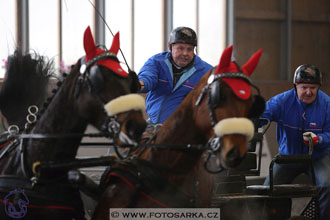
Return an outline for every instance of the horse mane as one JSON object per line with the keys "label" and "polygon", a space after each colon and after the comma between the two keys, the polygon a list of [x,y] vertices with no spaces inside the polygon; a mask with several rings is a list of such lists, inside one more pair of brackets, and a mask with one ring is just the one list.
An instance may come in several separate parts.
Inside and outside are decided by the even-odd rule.
{"label": "horse mane", "polygon": [[36,52],[24,55],[18,47],[12,55],[8,56],[8,60],[7,64],[6,73],[0,92],[0,109],[3,115],[7,120],[8,124],[15,124],[20,127],[24,126],[26,120],[27,110],[30,105],[35,105],[39,107],[45,101],[47,94],[47,88],[50,77],[55,75],[54,62],[52,59],[50,60],[45,57],[38,54]]}

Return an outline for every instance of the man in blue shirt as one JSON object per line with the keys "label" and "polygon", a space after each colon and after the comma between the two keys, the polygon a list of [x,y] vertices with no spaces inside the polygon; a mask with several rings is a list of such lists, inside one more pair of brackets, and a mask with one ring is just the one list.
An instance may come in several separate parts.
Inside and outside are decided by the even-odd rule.
{"label": "man in blue shirt", "polygon": [[178,27],[171,32],[168,46],[170,50],[155,55],[148,59],[148,60],[141,69],[138,75],[140,81],[142,93],[148,93],[146,99],[146,111],[149,117],[148,122],[154,124],[163,124],[175,110],[185,97],[196,85],[205,73],[213,67],[201,59],[199,56],[195,55],[194,50],[197,45],[197,37],[195,32],[191,28],[185,27]]}
{"label": "man in blue shirt", "polygon": [[[313,143],[313,151],[312,156],[317,186],[319,194],[319,203],[321,220],[330,220],[330,97],[319,89],[322,83],[322,74],[316,66],[305,64],[298,67],[295,72],[293,82],[295,88],[272,97],[266,104],[266,108],[261,118],[267,118],[273,121],[277,122],[277,141],[279,145],[279,154],[284,155],[308,154],[309,150],[309,145],[307,135],[312,137]],[[274,164],[274,184],[280,184],[291,183],[300,173],[305,173],[311,177],[311,168],[306,164]],[[264,183],[269,185],[269,176]]]}

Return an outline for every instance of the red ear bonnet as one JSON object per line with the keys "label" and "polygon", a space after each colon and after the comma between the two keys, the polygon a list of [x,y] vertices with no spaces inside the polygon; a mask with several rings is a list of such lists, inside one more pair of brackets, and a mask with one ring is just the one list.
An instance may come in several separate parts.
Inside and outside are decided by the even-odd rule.
{"label": "red ear bonnet", "polygon": [[[231,45],[225,49],[220,59],[219,65],[217,67],[214,74],[229,73],[236,73],[240,72],[240,71],[235,63],[231,61],[233,46]],[[245,80],[236,78],[223,78],[222,80],[228,84],[232,89],[235,95],[239,98],[243,100],[247,100],[251,95],[251,90],[250,86]],[[248,76],[250,76],[255,69],[259,61],[260,57],[262,53],[262,49],[258,51],[252,55],[248,62],[244,64],[241,68],[242,69],[242,73]]]}
{"label": "red ear bonnet", "polygon": [[[84,47],[86,55],[85,58],[86,63],[91,59],[101,54],[106,52],[106,51],[97,47],[96,47],[91,31],[90,27],[88,26],[85,31],[84,36]],[[127,72],[121,67],[119,62],[110,58],[106,58],[101,60],[96,63],[99,65],[101,65],[106,67],[110,69],[116,73],[121,76],[126,77],[128,76]],[[116,32],[118,33],[114,36],[112,44],[109,51],[113,53],[116,57],[120,47],[119,36],[119,32]]]}

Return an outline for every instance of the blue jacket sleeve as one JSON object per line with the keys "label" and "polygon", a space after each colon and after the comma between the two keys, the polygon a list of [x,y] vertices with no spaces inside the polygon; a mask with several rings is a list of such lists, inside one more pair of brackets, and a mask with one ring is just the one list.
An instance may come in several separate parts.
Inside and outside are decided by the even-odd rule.
{"label": "blue jacket sleeve", "polygon": [[266,118],[270,120],[271,121],[276,121],[278,120],[280,111],[281,105],[276,97],[272,97],[268,102],[267,100],[265,109],[264,113],[259,117],[262,118]]}
{"label": "blue jacket sleeve", "polygon": [[328,148],[330,153],[330,103],[329,101],[327,102],[321,103],[325,105],[324,108],[325,113],[324,116],[324,123],[322,131],[322,133],[318,133],[317,135],[319,136],[319,144],[314,147],[321,148]]}
{"label": "blue jacket sleeve", "polygon": [[148,59],[148,60],[141,69],[138,75],[139,80],[143,81],[144,83],[144,89],[140,92],[142,93],[146,93],[148,92],[157,86],[158,80],[159,76],[158,78],[159,71],[157,63],[154,59],[153,57],[152,57]]}

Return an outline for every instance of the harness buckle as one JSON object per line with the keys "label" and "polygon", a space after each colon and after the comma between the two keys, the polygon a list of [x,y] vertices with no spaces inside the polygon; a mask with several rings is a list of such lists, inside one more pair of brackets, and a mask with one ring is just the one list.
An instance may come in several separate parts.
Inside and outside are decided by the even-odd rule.
{"label": "harness buckle", "polygon": [[119,122],[117,121],[115,120],[117,119],[111,118],[110,122],[108,124],[108,131],[114,135],[115,136],[117,136],[118,135],[120,131],[120,127],[121,127]]}
{"label": "harness buckle", "polygon": [[15,136],[19,134],[19,127],[16,125],[10,125],[8,128],[8,132],[9,136]]}
{"label": "harness buckle", "polygon": [[30,181],[31,181],[32,188],[38,183],[39,179],[35,176],[31,177]]}
{"label": "harness buckle", "polygon": [[208,145],[209,146],[211,151],[214,152],[218,151],[220,149],[221,145],[220,137],[216,136],[213,137],[209,140]]}

